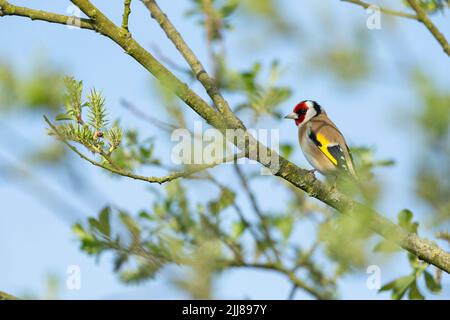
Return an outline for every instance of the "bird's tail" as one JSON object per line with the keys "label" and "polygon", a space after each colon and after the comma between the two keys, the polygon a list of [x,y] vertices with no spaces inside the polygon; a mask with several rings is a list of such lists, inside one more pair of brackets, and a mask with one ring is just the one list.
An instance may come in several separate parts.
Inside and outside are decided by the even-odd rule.
{"label": "bird's tail", "polygon": [[365,201],[369,201],[372,198],[371,193],[366,183],[362,180],[360,178],[355,172],[347,172],[347,174],[343,175],[341,180],[340,187],[341,191],[349,195],[354,196],[359,194],[363,197]]}

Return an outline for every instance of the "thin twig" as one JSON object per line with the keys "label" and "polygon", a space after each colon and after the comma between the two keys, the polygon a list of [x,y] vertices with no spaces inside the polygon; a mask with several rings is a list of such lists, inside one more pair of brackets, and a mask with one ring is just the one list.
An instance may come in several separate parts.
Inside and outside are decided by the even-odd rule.
{"label": "thin twig", "polygon": [[122,19],[122,28],[128,32],[129,32],[129,24],[128,26],[129,21],[129,17],[131,13],[131,0],[124,0],[124,9]]}
{"label": "thin twig", "polygon": [[387,9],[374,4],[370,4],[363,1],[357,0],[341,0],[341,1],[355,4],[360,6],[366,9],[372,6],[377,6],[382,13],[395,16],[416,20],[423,23],[439,43],[443,49],[446,54],[450,56],[450,46],[444,35],[440,31],[433,23],[428,17],[426,13],[421,7],[415,0],[407,0],[408,3],[417,14],[411,14],[404,12]]}
{"label": "thin twig", "polygon": [[298,288],[297,285],[294,284],[288,295],[288,299],[287,297],[288,300],[293,300],[293,299]]}
{"label": "thin twig", "polygon": [[[54,189],[38,176],[31,167],[29,161],[10,161],[11,165],[0,169],[4,169],[5,173],[12,176],[14,172],[28,175],[35,178],[36,184],[35,188],[30,188],[30,194],[47,206],[47,201],[42,201],[46,193],[51,197],[50,203],[59,203],[58,200],[66,206],[67,199],[65,199],[59,195],[51,194],[54,193],[58,194],[57,190],[62,190],[64,189],[60,186]],[[79,192],[73,194],[79,198],[75,201],[79,204],[81,199],[81,201],[89,202],[97,208],[99,199],[105,198],[98,188],[94,188],[91,181],[88,176],[81,176],[78,171],[74,168],[72,163],[64,163],[63,167],[70,176],[70,179],[74,186]],[[35,142],[27,134],[13,126],[9,125],[7,121],[0,120],[0,128],[9,133],[14,141],[11,145],[21,145],[31,150]],[[50,206],[49,209],[54,210],[56,214],[62,212],[60,207],[57,211],[55,207]],[[71,212],[81,212],[80,207],[75,210]],[[31,179],[26,179],[27,183]],[[53,181],[57,183],[59,181],[55,180]]]}
{"label": "thin twig", "polygon": [[221,30],[223,23],[220,16],[216,14],[212,1],[213,0],[202,0],[202,5],[204,13],[205,25],[207,33],[207,45],[208,51],[212,72],[213,78],[216,83],[216,86],[220,87],[219,83],[218,85],[220,75],[219,74],[220,68],[216,53],[214,51],[214,41],[217,40],[222,43],[222,34]]}
{"label": "thin twig", "polygon": [[184,67],[180,65],[176,62],[171,59],[170,57],[166,56],[156,44],[153,44],[150,46],[155,55],[159,60],[172,69],[187,75],[194,80],[195,80],[195,76],[192,71],[191,69]]}
{"label": "thin twig", "polygon": [[[23,178],[16,180],[22,184],[19,187],[21,192],[27,192],[48,209],[60,218],[64,219],[67,223],[71,224],[75,220],[80,218],[79,213],[84,211],[79,206],[80,202],[69,198],[60,192],[63,188],[55,188],[45,180],[40,178],[35,171],[28,167],[24,161],[23,165],[20,161],[9,160],[0,154],[0,159],[5,165],[0,171],[4,171],[6,175],[14,176],[20,174]],[[11,165],[6,165],[8,161]]]}

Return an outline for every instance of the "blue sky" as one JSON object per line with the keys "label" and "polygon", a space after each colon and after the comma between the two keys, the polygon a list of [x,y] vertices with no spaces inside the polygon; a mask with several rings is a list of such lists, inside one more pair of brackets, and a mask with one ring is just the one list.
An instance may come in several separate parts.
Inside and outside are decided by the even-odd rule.
{"label": "blue sky", "polygon": [[[281,82],[294,88],[294,96],[282,106],[283,112],[289,112],[298,99],[311,98],[320,102],[345,134],[350,144],[375,146],[378,159],[395,158],[396,166],[376,172],[387,185],[379,210],[392,218],[403,208],[411,208],[420,220],[426,221],[426,209],[415,199],[411,175],[414,165],[411,161],[417,151],[409,146],[415,129],[409,124],[398,124],[394,119],[404,119],[402,108],[414,108],[415,101],[401,72],[401,64],[425,61],[427,70],[444,87],[449,87],[450,63],[435,41],[423,26],[414,21],[395,20],[402,39],[394,42],[388,31],[368,31],[365,26],[366,14],[358,7],[332,0],[322,1],[305,0],[301,1],[280,1],[282,12],[299,21],[299,42],[282,38],[274,47],[263,50],[258,49],[268,34],[241,22],[227,37],[229,64],[238,68],[247,68],[255,61],[260,60],[268,64],[277,57],[286,70]],[[67,177],[48,175],[50,171],[42,170],[35,173],[53,190],[54,197],[68,199],[77,210],[56,213],[27,192],[22,191],[23,186],[33,188],[32,178],[28,178],[26,183],[5,183],[0,179],[1,210],[0,217],[0,290],[19,295],[27,293],[43,296],[46,275],[55,273],[62,281],[60,296],[68,299],[143,298],[181,298],[186,297],[173,288],[168,278],[178,270],[174,267],[167,268],[155,280],[139,286],[125,286],[118,281],[112,270],[110,257],[105,256],[98,262],[82,253],[70,228],[73,218],[94,214],[106,203],[111,201],[132,211],[149,206],[150,200],[144,183],[130,183],[125,179],[112,179],[98,169],[77,159],[77,170],[91,177],[92,187],[102,192],[102,197],[87,204],[80,201],[75,192],[71,191]],[[111,114],[115,117],[125,117],[124,125],[138,128],[151,135],[155,131],[129,115],[118,103],[124,97],[142,108],[149,108],[154,115],[166,119],[150,86],[151,77],[145,70],[108,39],[90,31],[70,30],[63,26],[31,21],[16,17],[0,17],[0,38],[4,44],[0,48],[0,59],[7,61],[22,73],[29,70],[37,56],[44,56],[50,63],[83,80],[86,88],[93,86],[102,90],[107,99]],[[337,88],[327,75],[311,74],[302,63],[302,29],[317,30],[317,42],[335,40],[319,17],[326,12],[333,17],[336,29],[345,41],[345,29],[355,25],[363,32],[372,32],[372,55],[382,63],[372,70],[371,80],[361,84],[358,89]],[[226,272],[218,278],[216,296],[220,298],[262,298],[283,299],[287,297],[290,287],[286,279],[274,273],[252,270]],[[134,0],[130,29],[146,48],[151,49],[156,45],[164,55],[181,62],[177,53],[139,2]],[[175,0],[161,5],[201,59],[207,61],[201,29],[183,15],[190,2],[185,0]],[[7,118],[8,125],[19,131],[36,144],[50,141],[40,114],[27,116],[17,113]],[[345,298],[368,299],[388,298],[387,294],[379,294],[366,288],[366,273],[362,270],[342,279],[340,283],[340,297]],[[0,163],[7,161],[21,162],[22,147],[11,143],[4,128],[0,129]],[[67,290],[64,285],[66,267],[73,264],[80,265],[82,272],[82,288],[77,291]],[[276,202],[285,200],[287,195],[272,189],[271,196],[267,197],[267,186],[277,185],[268,182],[255,188],[263,206],[277,208]],[[402,258],[389,261],[382,265],[382,282],[405,274],[406,259]],[[65,13],[70,1],[15,1],[13,3]],[[294,142],[297,138],[296,128],[289,122],[280,127],[280,140]],[[121,5],[111,5],[109,1],[98,1],[98,5],[118,22],[121,14]],[[450,35],[450,22],[446,16],[439,16],[435,19],[442,31]],[[444,276],[444,291],[438,298],[450,297],[449,280]],[[298,149],[293,160],[306,167],[306,162]],[[158,151],[168,154],[170,145],[159,144]],[[274,127],[280,125],[267,119],[261,126]],[[304,292],[299,291],[295,298],[309,298]],[[219,169],[216,174],[226,174],[226,169]],[[397,58],[392,58],[392,50],[400,54]],[[373,264],[382,263],[375,258]],[[201,93],[199,84],[194,87]],[[191,120],[196,118],[191,111]]]}

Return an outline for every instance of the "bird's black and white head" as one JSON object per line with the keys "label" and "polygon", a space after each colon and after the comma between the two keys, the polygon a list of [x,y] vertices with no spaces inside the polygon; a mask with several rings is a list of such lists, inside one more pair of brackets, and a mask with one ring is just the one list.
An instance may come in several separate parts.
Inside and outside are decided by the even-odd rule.
{"label": "bird's black and white head", "polygon": [[310,100],[304,100],[299,103],[294,107],[293,112],[285,116],[286,119],[291,119],[295,120],[296,126],[300,126],[306,123],[315,117],[324,112],[322,108],[316,101]]}

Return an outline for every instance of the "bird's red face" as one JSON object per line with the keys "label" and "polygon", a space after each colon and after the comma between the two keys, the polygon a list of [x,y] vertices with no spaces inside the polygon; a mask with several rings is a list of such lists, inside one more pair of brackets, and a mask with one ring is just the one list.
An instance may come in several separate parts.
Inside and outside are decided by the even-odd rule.
{"label": "bird's red face", "polygon": [[298,126],[309,121],[312,118],[321,112],[320,110],[321,110],[320,106],[315,102],[310,100],[304,100],[299,103],[294,107],[293,112],[284,117],[287,119],[291,119],[295,120],[295,124]]}
{"label": "bird's red face", "polygon": [[293,114],[294,112],[298,117],[299,118],[295,119],[295,122],[297,126],[304,122],[306,114],[307,114],[309,108],[308,107],[305,101],[302,101],[295,106],[293,110]]}

